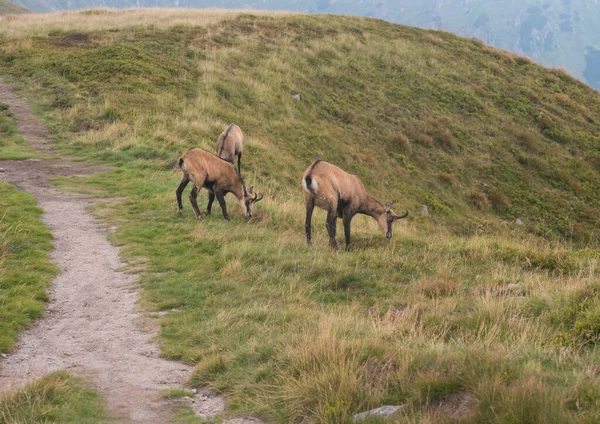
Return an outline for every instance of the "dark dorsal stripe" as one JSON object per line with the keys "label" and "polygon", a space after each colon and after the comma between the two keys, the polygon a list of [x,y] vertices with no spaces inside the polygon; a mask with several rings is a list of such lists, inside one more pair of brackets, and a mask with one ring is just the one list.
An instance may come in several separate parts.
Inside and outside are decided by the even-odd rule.
{"label": "dark dorsal stripe", "polygon": [[225,139],[228,137],[229,133],[231,130],[235,125],[234,123],[231,123],[227,128],[225,132],[224,140]]}
{"label": "dark dorsal stripe", "polygon": [[[219,151],[217,156],[221,157],[222,152],[224,148],[225,142],[229,134],[229,133],[234,126],[236,124],[232,123],[226,128],[225,134],[222,141],[220,151]],[[233,163],[233,161],[230,162]]]}
{"label": "dark dorsal stripe", "polygon": [[320,158],[317,158],[316,160],[311,166],[308,172],[307,171],[307,176],[310,176],[312,171],[317,164],[322,161]]}

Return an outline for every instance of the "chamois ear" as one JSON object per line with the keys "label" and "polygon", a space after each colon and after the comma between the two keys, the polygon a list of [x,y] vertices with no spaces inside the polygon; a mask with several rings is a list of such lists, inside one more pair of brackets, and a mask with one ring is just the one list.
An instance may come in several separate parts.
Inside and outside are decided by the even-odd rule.
{"label": "chamois ear", "polygon": [[250,194],[253,194],[253,186],[251,186],[248,190],[249,195]]}
{"label": "chamois ear", "polygon": [[386,212],[388,212],[388,214],[391,210],[391,208],[394,202],[390,202],[386,204]]}

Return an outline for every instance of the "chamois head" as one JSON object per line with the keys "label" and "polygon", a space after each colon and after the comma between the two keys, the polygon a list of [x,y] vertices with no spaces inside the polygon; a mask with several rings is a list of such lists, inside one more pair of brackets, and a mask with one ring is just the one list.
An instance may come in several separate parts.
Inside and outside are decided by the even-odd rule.
{"label": "chamois head", "polygon": [[386,238],[391,239],[393,232],[393,223],[397,220],[406,218],[408,215],[408,210],[404,215],[400,216],[396,215],[391,208],[394,202],[388,202],[385,207],[385,213],[382,213],[378,219],[377,218],[378,223]]}
{"label": "chamois head", "polygon": [[252,217],[252,213],[254,212],[254,207],[256,203],[263,199],[264,196],[253,192],[253,185],[247,191],[244,184],[242,190],[243,197],[240,202],[246,217]]}

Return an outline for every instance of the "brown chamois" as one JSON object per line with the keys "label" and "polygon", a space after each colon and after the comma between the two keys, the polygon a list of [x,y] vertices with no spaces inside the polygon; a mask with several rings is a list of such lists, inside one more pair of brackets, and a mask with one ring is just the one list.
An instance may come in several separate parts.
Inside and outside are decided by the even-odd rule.
{"label": "brown chamois", "polygon": [[243,134],[239,126],[232,123],[218,136],[216,147],[217,156],[233,164],[236,156],[238,157],[238,174],[241,174],[241,166],[240,164],[243,151]]}
{"label": "brown chamois", "polygon": [[184,175],[176,191],[178,210],[179,214],[183,212],[181,196],[188,183],[192,180],[193,186],[189,198],[197,219],[201,219],[202,215],[198,209],[197,196],[200,190],[204,187],[209,191],[209,199],[206,213],[210,215],[213,202],[216,197],[222,209],[224,219],[229,221],[224,196],[228,193],[233,193],[237,198],[246,217],[251,217],[255,204],[263,199],[262,195],[252,193],[253,188],[246,190],[243,179],[235,170],[232,164],[207,151],[197,148],[192,148],[182,155],[178,163]]}
{"label": "brown chamois", "polygon": [[346,247],[348,251],[350,246],[350,223],[355,214],[363,214],[373,217],[378,223],[386,238],[391,238],[393,223],[408,216],[408,211],[402,216],[396,215],[391,209],[392,203],[383,205],[369,194],[358,177],[348,173],[333,164],[317,159],[304,173],[302,180],[303,187],[306,193],[306,222],[305,226],[307,243],[311,246],[311,225],[313,209],[315,205],[327,211],[326,227],[330,238],[330,246],[334,249],[339,249],[336,240],[336,222],[338,217],[343,219]]}

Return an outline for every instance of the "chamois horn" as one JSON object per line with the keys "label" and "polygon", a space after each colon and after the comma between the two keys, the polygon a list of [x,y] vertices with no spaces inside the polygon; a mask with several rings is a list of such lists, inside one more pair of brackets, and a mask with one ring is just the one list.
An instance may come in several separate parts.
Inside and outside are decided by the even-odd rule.
{"label": "chamois horn", "polygon": [[397,220],[406,218],[409,214],[408,210],[406,210],[405,214],[401,216],[395,215],[395,213],[393,217],[395,219],[393,220]]}

